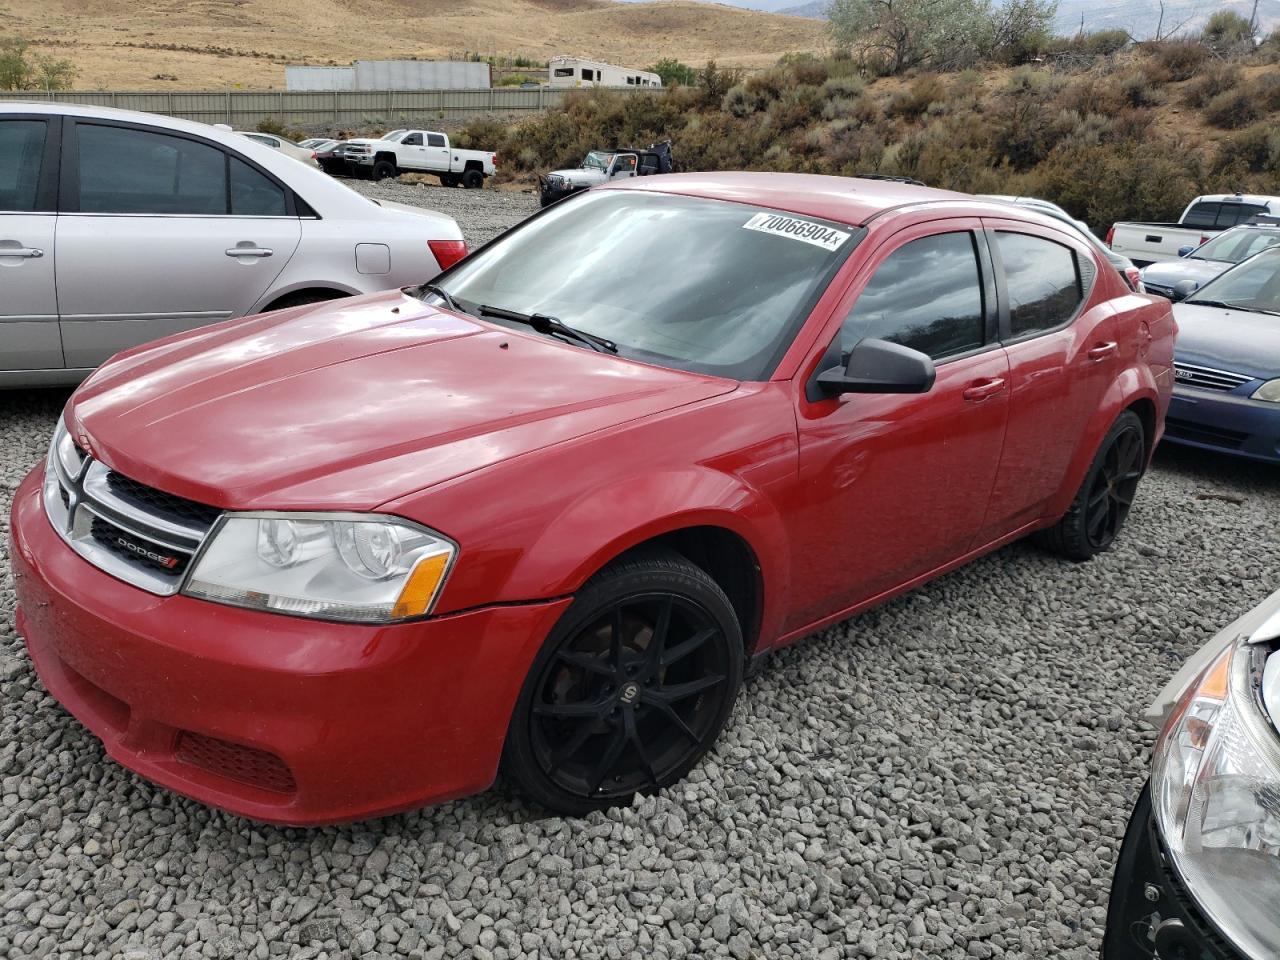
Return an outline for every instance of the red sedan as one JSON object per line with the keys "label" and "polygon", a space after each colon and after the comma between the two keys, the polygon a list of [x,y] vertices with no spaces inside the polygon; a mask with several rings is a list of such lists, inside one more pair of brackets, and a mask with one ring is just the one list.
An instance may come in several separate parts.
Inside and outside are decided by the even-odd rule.
{"label": "red sedan", "polygon": [[1174,323],[1168,301],[1134,293],[1082,237],[1030,211],[892,182],[770,174],[653,177],[588,193],[549,208],[425,286],[233,321],[157,342],[112,359],[69,400],[48,456],[15,494],[11,530],[20,630],[46,687],[127,767],[178,792],[258,820],[302,824],[370,817],[485,789],[501,767],[537,802],[571,813],[614,804],[679,780],[716,741],[750,661],[1029,533],[1075,561],[1107,549],[1119,533],[1160,432],[1171,391]]}

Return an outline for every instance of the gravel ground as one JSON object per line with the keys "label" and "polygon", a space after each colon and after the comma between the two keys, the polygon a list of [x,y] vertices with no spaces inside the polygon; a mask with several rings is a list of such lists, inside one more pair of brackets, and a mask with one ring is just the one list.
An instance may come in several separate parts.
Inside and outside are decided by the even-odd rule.
{"label": "gravel ground", "polygon": [[538,198],[535,192],[491,188],[473,190],[391,180],[376,181],[348,179],[342,181],[368,197],[426,207],[453,217],[462,228],[464,236],[473,250],[538,210]]}
{"label": "gravel ground", "polygon": [[[13,593],[5,545],[0,547],[0,794],[0,956],[125,958],[418,957],[518,958],[731,957],[1095,958],[1099,948],[1111,876],[1127,815],[1147,772],[1152,736],[1135,717],[1186,654],[1280,583],[1274,520],[1280,510],[1280,471],[1174,451],[1160,453],[1117,548],[1091,563],[1072,566],[1020,543],[782,653],[746,687],[719,747],[683,784],[634,806],[577,820],[544,816],[501,785],[477,798],[369,823],[309,831],[269,828],[220,813],[151,786],[105,758],[101,746],[43,691],[12,629]],[[9,500],[24,471],[42,456],[65,392],[6,394],[0,416],[0,531],[6,534]],[[522,194],[361,184],[383,196],[428,196],[427,205],[464,214],[472,239],[502,228],[532,205]]]}

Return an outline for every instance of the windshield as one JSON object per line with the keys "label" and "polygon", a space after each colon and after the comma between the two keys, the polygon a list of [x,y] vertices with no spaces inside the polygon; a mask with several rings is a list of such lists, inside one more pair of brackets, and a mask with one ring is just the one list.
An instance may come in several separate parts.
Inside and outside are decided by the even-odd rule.
{"label": "windshield", "polygon": [[1280,248],[1272,247],[1224,273],[1204,286],[1185,302],[1191,303],[1219,303],[1242,310],[1280,314]]}
{"label": "windshield", "polygon": [[656,364],[743,380],[766,380],[840,264],[862,236],[857,228],[731,202],[636,191],[597,191],[557,205],[477,252],[444,278],[442,285],[471,313],[482,305],[550,315],[585,333],[615,342],[621,355]]}
{"label": "windshield", "polygon": [[1280,229],[1246,229],[1226,231],[1202,245],[1189,255],[1193,259],[1238,263],[1251,256],[1280,242]]}
{"label": "windshield", "polygon": [[599,151],[592,151],[587,156],[582,163],[581,167],[585,169],[594,169],[607,170],[613,154]]}
{"label": "windshield", "polygon": [[381,139],[385,141],[398,142],[410,131],[404,130],[395,130],[384,135]]}

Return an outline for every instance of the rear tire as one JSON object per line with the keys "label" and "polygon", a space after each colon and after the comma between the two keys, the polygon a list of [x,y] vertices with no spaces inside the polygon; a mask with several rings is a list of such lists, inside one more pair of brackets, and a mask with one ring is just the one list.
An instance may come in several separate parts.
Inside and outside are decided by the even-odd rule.
{"label": "rear tire", "polygon": [[454,174],[441,174],[439,177],[440,182],[443,187],[454,188],[458,187],[460,182],[458,176]]}
{"label": "rear tire", "polygon": [[471,189],[478,189],[483,187],[484,183],[484,176],[482,172],[476,169],[472,169],[464,172],[462,176],[462,184],[464,188]]}
{"label": "rear tire", "polygon": [[678,781],[710,750],[728,718],[742,680],[744,657],[742,632],[730,601],[708,573],[675,553],[663,550],[616,562],[588,581],[549,636],[532,665],[512,714],[502,766],[530,798],[553,810],[572,815],[629,803],[637,793],[653,792]]}
{"label": "rear tire", "polygon": [[372,178],[375,182],[390,178],[395,178],[399,175],[398,170],[395,164],[389,161],[382,160],[375,162],[372,173]]}
{"label": "rear tire", "polygon": [[1087,560],[1111,548],[1123,526],[1145,469],[1147,452],[1145,430],[1141,420],[1132,410],[1126,410],[1116,420],[1101,444],[1077,494],[1064,516],[1053,526],[1037,533],[1034,540],[1043,548],[1077,562]]}

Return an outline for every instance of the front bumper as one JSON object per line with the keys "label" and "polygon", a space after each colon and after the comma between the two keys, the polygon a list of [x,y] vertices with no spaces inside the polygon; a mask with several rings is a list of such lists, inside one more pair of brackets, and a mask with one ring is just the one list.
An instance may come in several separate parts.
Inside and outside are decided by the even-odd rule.
{"label": "front bumper", "polygon": [[77,555],[59,538],[44,515],[38,467],[17,490],[12,510],[10,553],[18,600],[17,625],[45,687],[103,743],[109,755],[130,770],[196,800],[260,821],[302,826],[367,818],[472,794],[489,786],[495,776],[509,719],[523,679],[543,640],[570,600],[500,606],[391,626],[337,624],[233,608],[182,596],[158,597],[115,579]]}
{"label": "front bumper", "polygon": [[544,177],[539,183],[540,206],[545,207],[564,198],[588,188],[581,186],[575,186],[567,183],[563,184],[552,185]]}
{"label": "front bumper", "polygon": [[1263,461],[1280,462],[1280,405],[1239,395],[1190,387],[1175,387],[1166,421],[1165,439],[1171,442]]}
{"label": "front bumper", "polygon": [[1162,848],[1153,816],[1148,785],[1142,791],[1125,835],[1112,887],[1101,960],[1246,960],[1208,921],[1191,898]]}

